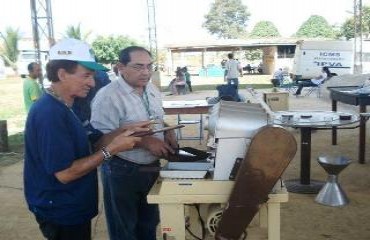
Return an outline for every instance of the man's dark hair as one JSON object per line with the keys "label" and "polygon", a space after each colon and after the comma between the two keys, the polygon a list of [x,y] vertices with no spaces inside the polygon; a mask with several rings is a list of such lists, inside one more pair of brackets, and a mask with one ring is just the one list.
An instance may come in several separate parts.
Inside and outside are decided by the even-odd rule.
{"label": "man's dark hair", "polygon": [[58,70],[60,69],[64,69],[69,73],[71,74],[74,73],[78,65],[79,64],[75,61],[65,60],[52,60],[47,63],[46,68],[47,78],[52,82],[56,82],[60,81],[59,77],[58,76]]}
{"label": "man's dark hair", "polygon": [[326,72],[327,76],[327,77],[331,77],[332,75],[332,74],[327,66],[326,66],[321,69],[325,72]]}
{"label": "man's dark hair", "polygon": [[229,53],[228,56],[229,59],[233,59],[234,57],[233,53]]}
{"label": "man's dark hair", "polygon": [[140,51],[144,51],[148,53],[150,57],[152,57],[151,53],[146,49],[142,47],[138,46],[130,46],[120,51],[119,58],[119,62],[120,62],[125,65],[131,61],[130,54],[131,52]]}
{"label": "man's dark hair", "polygon": [[34,69],[35,64],[38,64],[36,62],[32,62],[28,64],[27,68],[29,73],[31,73]]}

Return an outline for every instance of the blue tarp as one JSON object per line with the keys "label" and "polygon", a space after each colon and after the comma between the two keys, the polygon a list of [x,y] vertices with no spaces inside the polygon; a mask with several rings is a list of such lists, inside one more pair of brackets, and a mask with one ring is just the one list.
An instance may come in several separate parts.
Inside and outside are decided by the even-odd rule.
{"label": "blue tarp", "polygon": [[214,66],[215,65],[204,68],[199,72],[199,76],[204,77],[208,76],[209,77],[223,77],[225,69],[221,68],[223,67]]}

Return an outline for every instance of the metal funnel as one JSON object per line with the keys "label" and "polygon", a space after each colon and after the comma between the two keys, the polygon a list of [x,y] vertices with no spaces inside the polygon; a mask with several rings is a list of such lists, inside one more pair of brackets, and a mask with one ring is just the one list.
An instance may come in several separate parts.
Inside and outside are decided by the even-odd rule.
{"label": "metal funnel", "polygon": [[329,175],[328,176],[327,181],[318,194],[315,200],[317,202],[324,205],[336,207],[339,206],[343,206],[349,203],[349,200],[345,193],[338,182],[338,174],[352,162],[346,158],[341,156],[336,158],[328,156],[321,156],[317,159],[319,163]]}

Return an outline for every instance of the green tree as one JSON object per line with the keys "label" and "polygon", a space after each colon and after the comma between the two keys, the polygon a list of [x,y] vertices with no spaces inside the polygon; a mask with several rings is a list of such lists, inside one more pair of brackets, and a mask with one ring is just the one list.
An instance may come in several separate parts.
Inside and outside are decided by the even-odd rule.
{"label": "green tree", "polygon": [[263,51],[260,49],[248,49],[250,50],[245,50],[245,58],[250,61],[261,60],[263,55]]}
{"label": "green tree", "polygon": [[19,52],[18,49],[18,43],[20,38],[19,29],[14,29],[11,27],[7,27],[5,31],[5,34],[3,33],[0,34],[2,41],[2,46],[3,46],[0,50],[0,54],[3,58],[8,66],[11,66],[15,71],[16,69],[16,63]]}
{"label": "green tree", "polygon": [[256,24],[250,34],[250,37],[253,38],[263,38],[276,37],[280,37],[280,34],[278,30],[274,24],[270,21],[261,21],[257,23]]}
{"label": "green tree", "polygon": [[248,21],[250,14],[248,11],[246,6],[242,4],[242,0],[216,0],[212,3],[210,11],[205,16],[205,21],[202,26],[208,30],[212,35],[216,35],[218,38],[222,38],[227,39],[237,38],[246,34],[247,21]]}
{"label": "green tree", "polygon": [[330,26],[325,18],[321,16],[317,15],[312,15],[308,20],[303,23],[299,29],[296,34],[296,37],[317,38],[335,38],[335,31],[334,31],[332,26]]}
{"label": "green tree", "polygon": [[[350,17],[352,18],[348,18],[342,25],[340,30],[341,30],[340,36],[344,37],[347,39],[355,38],[354,37],[354,32],[355,34],[354,25],[354,17]],[[362,10],[362,30],[363,34],[369,34],[370,32],[370,6],[364,6]]]}
{"label": "green tree", "polygon": [[342,25],[340,31],[341,31],[340,36],[344,37],[348,40],[349,39],[354,38],[354,32],[355,34],[354,27],[354,18],[348,18]]}
{"label": "green tree", "polygon": [[92,32],[93,31],[89,31],[85,33],[82,33],[81,26],[80,22],[77,26],[69,25],[68,25],[64,36],[70,38],[78,39],[81,40],[86,41]]}
{"label": "green tree", "polygon": [[138,45],[137,41],[127,36],[111,36],[107,37],[99,36],[92,42],[92,47],[95,53],[95,56],[99,59],[100,63],[111,64],[115,62],[119,59],[119,52],[124,48],[133,45]]}
{"label": "green tree", "polygon": [[369,34],[370,32],[370,6],[364,6],[362,9],[362,23],[363,33],[365,33]]}

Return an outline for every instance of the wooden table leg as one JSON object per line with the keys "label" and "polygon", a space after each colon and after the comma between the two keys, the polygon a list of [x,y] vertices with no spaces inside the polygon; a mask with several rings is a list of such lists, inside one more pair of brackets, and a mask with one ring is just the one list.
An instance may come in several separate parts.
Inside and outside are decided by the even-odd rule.
{"label": "wooden table leg", "polygon": [[268,240],[280,240],[280,203],[269,203],[267,204],[268,212]]}
{"label": "wooden table leg", "polygon": [[301,130],[301,168],[300,166],[301,172],[300,171],[301,180],[301,184],[304,184],[309,185],[310,183],[310,172],[311,152],[311,128],[307,127],[302,127]]}
{"label": "wooden table leg", "polygon": [[161,233],[166,235],[168,240],[169,239],[185,239],[185,226],[184,209],[184,205],[180,203],[181,204],[170,204],[166,203],[168,204],[159,204],[160,216]]}

